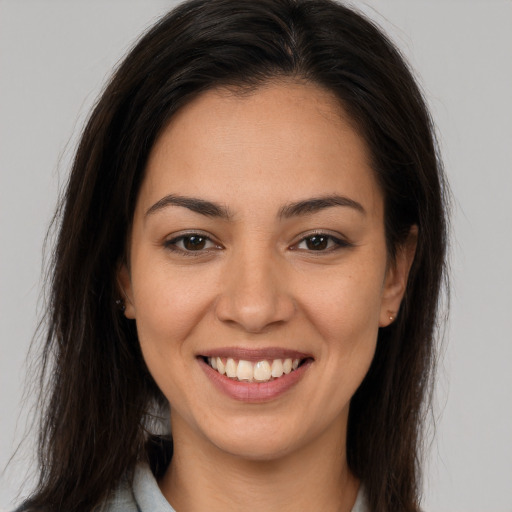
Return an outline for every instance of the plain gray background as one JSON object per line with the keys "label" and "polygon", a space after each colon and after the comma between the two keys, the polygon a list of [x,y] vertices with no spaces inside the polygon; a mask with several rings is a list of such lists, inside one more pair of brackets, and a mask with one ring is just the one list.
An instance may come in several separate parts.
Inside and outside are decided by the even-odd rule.
{"label": "plain gray background", "polygon": [[[455,197],[452,248],[452,309],[446,337],[447,343],[436,392],[436,434],[426,472],[424,508],[426,512],[512,512],[512,109],[512,1],[500,0],[429,0],[374,0],[354,3],[372,17],[391,35],[415,68],[437,123],[446,168]],[[36,325],[36,306],[41,287],[42,242],[56,201],[59,184],[64,182],[75,142],[89,110],[110,71],[138,35],[174,3],[162,0],[134,1],[0,0],[0,257],[0,465],[1,469],[23,436],[25,416],[20,414],[25,355]],[[30,456],[30,440],[24,440],[20,458],[0,476],[0,510],[12,507],[15,491],[25,480],[25,471],[35,466]],[[31,405],[29,396],[24,411]]]}

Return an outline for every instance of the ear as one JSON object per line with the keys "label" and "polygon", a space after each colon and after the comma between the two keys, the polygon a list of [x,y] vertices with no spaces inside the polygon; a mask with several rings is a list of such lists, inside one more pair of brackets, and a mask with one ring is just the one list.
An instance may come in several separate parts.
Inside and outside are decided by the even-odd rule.
{"label": "ear", "polygon": [[118,286],[120,292],[121,298],[124,304],[124,314],[126,318],[131,319],[135,319],[136,317],[133,296],[132,286],[130,272],[126,263],[122,263],[119,267],[117,274],[117,278]]}
{"label": "ear", "polygon": [[418,228],[415,224],[410,230],[407,238],[401,246],[397,248],[395,259],[388,267],[384,284],[382,298],[380,316],[379,327],[385,327],[391,324],[395,319],[399,311],[401,302],[405,292],[409,273],[416,251],[418,232]]}

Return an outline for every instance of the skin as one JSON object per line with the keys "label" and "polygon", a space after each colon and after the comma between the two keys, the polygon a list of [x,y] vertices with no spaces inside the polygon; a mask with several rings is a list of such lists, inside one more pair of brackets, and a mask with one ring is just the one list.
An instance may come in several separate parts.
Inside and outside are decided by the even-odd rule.
{"label": "skin", "polygon": [[[350,511],[360,485],[347,468],[345,446],[349,401],[365,376],[375,352],[378,329],[389,324],[399,308],[414,253],[414,232],[393,263],[388,260],[384,230],[383,199],[370,166],[367,147],[334,97],[316,85],[276,81],[245,95],[227,90],[207,91],[179,111],[160,136],[152,150],[137,202],[129,245],[129,263],[120,270],[119,281],[126,300],[125,316],[135,320],[144,357],[151,374],[171,405],[171,423],[176,453],[159,487],[172,505],[181,512],[196,510],[296,510]],[[218,347],[266,348],[273,347],[296,350],[312,355],[313,362],[296,385],[275,399],[255,404],[232,399],[213,386],[198,362],[197,355]],[[227,218],[197,213],[182,205],[153,206],[169,195],[212,201],[226,210]],[[363,208],[336,205],[284,216],[282,209],[294,202],[335,195],[350,199]],[[192,233],[209,238],[199,250],[187,250],[179,236]],[[320,250],[313,250],[310,236],[320,233],[331,236]]]}

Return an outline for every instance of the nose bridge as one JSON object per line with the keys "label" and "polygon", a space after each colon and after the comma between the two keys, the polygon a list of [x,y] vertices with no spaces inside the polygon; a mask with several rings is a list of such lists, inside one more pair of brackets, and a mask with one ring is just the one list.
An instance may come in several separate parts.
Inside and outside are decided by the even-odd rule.
{"label": "nose bridge", "polygon": [[271,248],[262,246],[256,248],[252,245],[234,251],[225,269],[222,286],[217,303],[217,315],[220,320],[237,324],[248,332],[258,332],[271,325],[289,320],[294,311],[294,304],[283,275],[283,264],[278,255],[273,252]]}

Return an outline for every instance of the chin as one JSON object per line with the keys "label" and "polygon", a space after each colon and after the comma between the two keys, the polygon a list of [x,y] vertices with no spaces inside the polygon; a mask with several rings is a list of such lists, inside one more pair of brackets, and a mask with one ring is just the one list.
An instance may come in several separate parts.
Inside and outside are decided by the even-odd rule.
{"label": "chin", "polygon": [[[223,453],[249,461],[256,461],[267,462],[279,460],[301,450],[314,441],[315,436],[308,432],[305,432],[291,420],[287,421],[266,421],[261,418],[246,418],[245,421],[238,420],[231,423],[231,428],[222,428],[208,436],[210,441]],[[258,425],[254,425],[254,421],[258,421]]]}
{"label": "chin", "polygon": [[222,440],[215,445],[227,455],[239,458],[247,461],[260,462],[273,462],[282,459],[290,454],[294,451],[294,446],[289,443],[277,438],[271,439],[244,439],[238,439]]}

